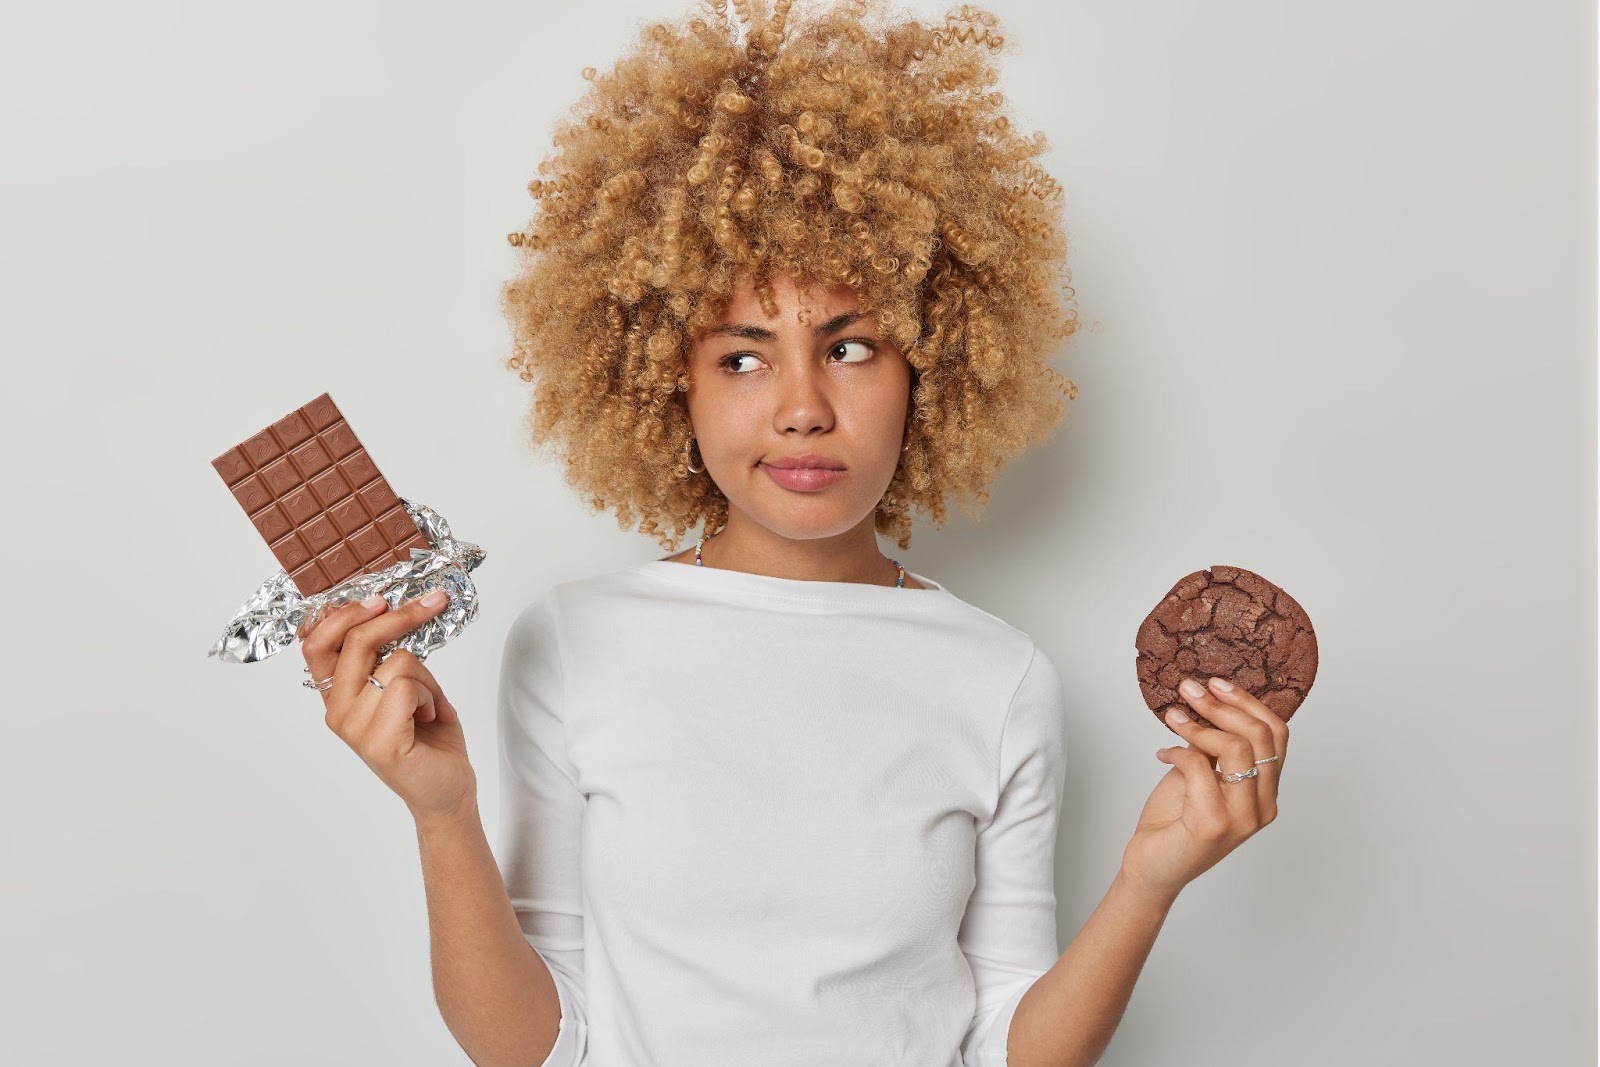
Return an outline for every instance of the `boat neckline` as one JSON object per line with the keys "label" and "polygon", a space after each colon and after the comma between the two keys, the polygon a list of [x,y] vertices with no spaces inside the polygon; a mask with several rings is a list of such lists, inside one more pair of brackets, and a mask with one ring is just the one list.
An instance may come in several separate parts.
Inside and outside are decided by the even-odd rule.
{"label": "boat neckline", "polygon": [[858,582],[795,579],[723,568],[708,567],[661,558],[639,562],[626,569],[683,584],[693,584],[705,588],[738,591],[819,602],[888,603],[933,603],[952,596],[943,584],[908,567],[906,573],[927,587],[918,589]]}

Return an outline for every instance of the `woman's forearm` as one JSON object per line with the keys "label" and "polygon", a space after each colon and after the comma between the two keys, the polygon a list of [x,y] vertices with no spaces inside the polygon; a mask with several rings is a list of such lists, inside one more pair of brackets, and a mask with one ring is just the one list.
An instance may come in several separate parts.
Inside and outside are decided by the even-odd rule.
{"label": "woman's forearm", "polygon": [[1121,1020],[1139,974],[1174,901],[1146,893],[1126,882],[1119,871],[1106,895],[1052,968],[1032,985],[1019,1002],[1010,1027],[1007,1050],[1008,1067],[1090,1067],[1099,1061]]}
{"label": "woman's forearm", "polygon": [[459,817],[416,820],[429,919],[431,967],[436,1001],[448,1029],[477,1067],[537,1067],[547,1056],[557,1039],[560,1013],[557,992],[548,967],[528,943],[519,926],[476,807]]}

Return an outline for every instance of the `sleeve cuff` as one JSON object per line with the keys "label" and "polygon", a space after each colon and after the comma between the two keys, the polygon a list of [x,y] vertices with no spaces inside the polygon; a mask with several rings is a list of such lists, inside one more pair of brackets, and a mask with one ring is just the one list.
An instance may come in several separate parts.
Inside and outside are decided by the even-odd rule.
{"label": "sleeve cuff", "polygon": [[540,954],[550,972],[557,991],[560,1015],[558,1035],[550,1052],[541,1063],[539,1067],[575,1067],[583,1050],[583,1034],[579,1020],[573,1015],[571,993],[567,988],[566,979],[560,970],[550,964],[549,959]]}
{"label": "sleeve cuff", "polygon": [[1007,1067],[1007,1042],[1011,1023],[1020,1001],[1030,987],[1032,982],[1023,982],[998,1006],[990,1010],[988,1017],[976,1025],[963,1053],[962,1067]]}

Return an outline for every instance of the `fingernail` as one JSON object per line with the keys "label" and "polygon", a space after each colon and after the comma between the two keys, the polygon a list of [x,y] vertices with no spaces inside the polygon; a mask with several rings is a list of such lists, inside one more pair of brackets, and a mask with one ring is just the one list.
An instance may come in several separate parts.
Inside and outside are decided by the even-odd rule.
{"label": "fingernail", "polygon": [[1168,712],[1167,719],[1168,722],[1181,723],[1189,721],[1189,717],[1184,712],[1181,708],[1175,707]]}
{"label": "fingernail", "polygon": [[1227,681],[1219,677],[1213,677],[1210,681],[1215,688],[1222,692],[1231,692],[1234,687]]}
{"label": "fingernail", "polygon": [[385,603],[385,598],[378,594],[374,594],[361,601],[362,606],[368,609],[375,609],[380,605]]}
{"label": "fingernail", "polygon": [[1185,694],[1191,697],[1197,697],[1203,694],[1204,690],[1193,678],[1183,680],[1180,686],[1181,691]]}
{"label": "fingernail", "polygon": [[435,589],[423,597],[421,601],[424,606],[429,607],[435,607],[444,603],[447,598],[446,592],[438,589]]}

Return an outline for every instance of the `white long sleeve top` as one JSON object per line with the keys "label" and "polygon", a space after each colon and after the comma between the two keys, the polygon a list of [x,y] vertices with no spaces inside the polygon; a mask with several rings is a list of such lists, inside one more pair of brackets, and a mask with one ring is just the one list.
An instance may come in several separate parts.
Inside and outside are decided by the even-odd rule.
{"label": "white long sleeve top", "polygon": [[501,799],[496,854],[521,931],[550,969],[560,998],[561,1029],[543,1067],[856,1067],[993,1067],[1005,1064],[1009,1024],[1021,995],[1058,959],[1053,862],[1067,751],[1062,687],[1052,660],[1027,635],[910,570],[926,589],[787,579],[659,559],[554,586],[519,612],[505,641],[497,710]]}

